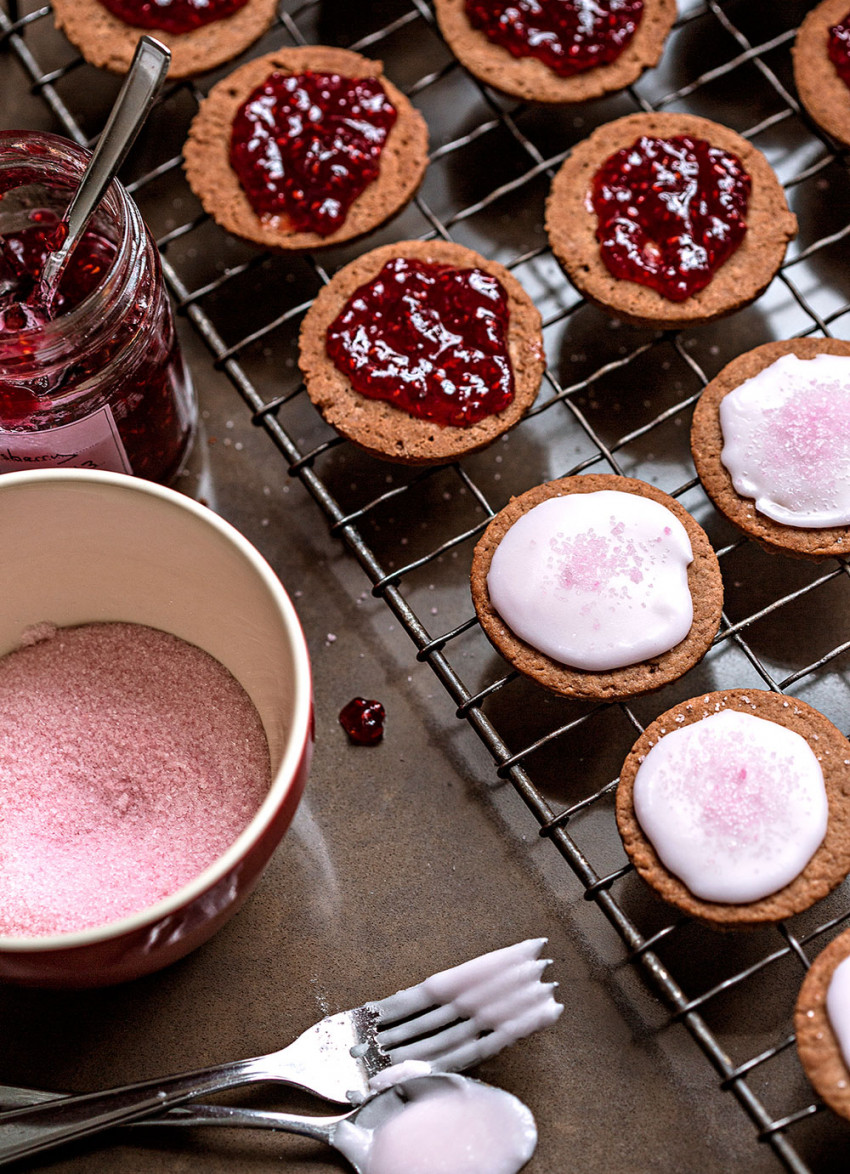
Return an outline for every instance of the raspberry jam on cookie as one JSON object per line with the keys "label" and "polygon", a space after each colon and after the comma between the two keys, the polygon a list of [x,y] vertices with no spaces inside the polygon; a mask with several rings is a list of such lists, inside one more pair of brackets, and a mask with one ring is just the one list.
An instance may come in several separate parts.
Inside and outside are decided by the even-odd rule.
{"label": "raspberry jam on cookie", "polygon": [[100,0],[101,4],[115,17],[131,26],[154,30],[160,30],[177,35],[191,32],[203,26],[230,16],[245,6],[249,0]]}
{"label": "raspberry jam on cookie", "polygon": [[470,24],[484,33],[488,40],[505,49],[515,58],[530,57],[538,59],[559,77],[569,77],[615,60],[631,42],[643,15],[643,0],[465,0],[465,11]]}
{"label": "raspberry jam on cookie", "polygon": [[827,45],[828,56],[833,65],[838,76],[850,88],[850,11],[843,19],[829,30]]}
{"label": "raspberry jam on cookie", "polygon": [[284,217],[295,230],[328,236],[343,224],[350,206],[379,175],[381,153],[398,115],[377,77],[351,78],[332,73],[287,74],[275,71],[249,95],[233,120],[229,159],[253,209],[259,216]]}
{"label": "raspberry jam on cookie", "polygon": [[708,285],[715,273],[739,246],[746,232],[746,216],[752,180],[736,156],[701,139],[685,135],[666,138],[644,136],[609,157],[592,179],[591,203],[598,220],[596,234],[603,262],[614,277],[652,287],[670,301],[681,302]]}
{"label": "raspberry jam on cookie", "polygon": [[509,315],[506,291],[495,277],[478,268],[464,269],[400,256],[389,261],[375,278],[355,291],[326,332],[326,352],[340,372],[348,378],[355,390],[369,398],[386,401],[415,417],[457,427],[469,427],[509,406],[514,396],[514,378],[507,346]]}

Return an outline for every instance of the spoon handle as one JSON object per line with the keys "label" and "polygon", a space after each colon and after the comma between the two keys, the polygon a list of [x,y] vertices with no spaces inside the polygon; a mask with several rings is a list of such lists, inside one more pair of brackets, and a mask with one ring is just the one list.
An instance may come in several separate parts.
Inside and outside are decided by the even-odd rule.
{"label": "spoon handle", "polygon": [[332,1144],[337,1125],[353,1116],[351,1111],[340,1115],[324,1117],[292,1114],[283,1112],[222,1105],[193,1104],[175,1107],[166,1114],[151,1120],[130,1123],[129,1128],[154,1127],[196,1127],[213,1125],[282,1131],[301,1135]]}
{"label": "spoon handle", "polygon": [[66,262],[81,237],[90,218],[124,160],[164,83],[171,58],[170,50],[151,36],[143,36],[139,42],[129,71],[107,122],[64,219],[67,229],[65,239],[59,248],[47,256],[40,281],[44,303],[49,308]]}
{"label": "spoon handle", "polygon": [[[283,1130],[301,1134],[329,1142],[336,1125],[350,1116],[351,1111],[335,1116],[320,1117],[300,1116],[278,1112],[228,1106],[193,1104],[173,1107],[161,1115],[130,1124],[133,1128],[169,1125],[187,1126],[213,1124]],[[61,1099],[64,1094],[0,1084],[0,1110],[5,1111]]]}

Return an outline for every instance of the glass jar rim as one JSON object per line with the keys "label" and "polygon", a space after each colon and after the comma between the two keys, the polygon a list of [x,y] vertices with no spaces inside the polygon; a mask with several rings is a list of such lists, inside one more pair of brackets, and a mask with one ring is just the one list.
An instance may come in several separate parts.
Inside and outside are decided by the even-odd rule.
{"label": "glass jar rim", "polygon": [[[40,184],[46,188],[64,186],[56,183],[58,170],[68,178],[69,201],[91,156],[91,151],[69,139],[49,131],[0,130],[0,199],[10,191],[28,184]],[[42,324],[16,332],[14,337],[21,337],[31,342],[41,339],[40,350],[51,350],[51,340],[59,340],[76,328],[83,328],[96,315],[102,315],[102,294],[126,266],[134,234],[145,231],[141,215],[123,185],[116,179],[110,184],[99,205],[114,217],[121,230],[112,262],[96,286],[73,307]],[[18,182],[7,183],[4,175],[12,168],[28,174]],[[0,348],[4,334],[0,331]]]}

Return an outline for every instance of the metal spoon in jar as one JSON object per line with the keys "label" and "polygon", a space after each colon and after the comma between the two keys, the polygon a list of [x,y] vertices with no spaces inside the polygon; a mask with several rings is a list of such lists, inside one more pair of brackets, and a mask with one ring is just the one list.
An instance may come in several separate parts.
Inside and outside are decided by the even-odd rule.
{"label": "metal spoon in jar", "polygon": [[65,266],[81,238],[90,219],[127,155],[150,111],[164,83],[171,58],[170,50],[152,37],[143,36],[139,42],[130,68],[99,140],[61,223],[64,236],[60,245],[48,254],[36,288],[30,301],[48,315]]}

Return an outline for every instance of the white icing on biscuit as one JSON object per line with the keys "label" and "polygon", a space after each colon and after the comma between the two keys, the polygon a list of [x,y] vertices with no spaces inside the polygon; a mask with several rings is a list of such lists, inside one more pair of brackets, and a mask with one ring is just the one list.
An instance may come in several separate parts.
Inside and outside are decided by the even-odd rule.
{"label": "white icing on biscuit", "polygon": [[824,354],[805,361],[791,354],[783,356],[727,394],[720,403],[719,413],[724,444],[720,458],[730,474],[735,490],[740,496],[753,499],[759,512],[777,522],[801,528],[815,528],[850,524],[850,357]]}
{"label": "white icing on biscuit", "polygon": [[486,585],[494,607],[516,636],[560,663],[583,670],[604,671],[640,663],[670,650],[687,636],[693,621],[693,605],[686,571],[694,556],[683,524],[662,504],[640,495],[613,489],[547,499],[524,514],[511,526],[494,553]]}
{"label": "white icing on biscuit", "polygon": [[693,895],[704,900],[740,904],[758,900],[783,888],[803,870],[823,840],[827,829],[828,805],[821,767],[807,740],[793,730],[751,714],[724,709],[697,722],[671,731],[652,747],[636,773],[633,802],[639,824],[667,869],[682,880]]}
{"label": "white icing on biscuit", "polygon": [[826,1000],[827,1015],[845,1064],[850,1068],[850,957],[846,957],[834,970],[827,989]]}

